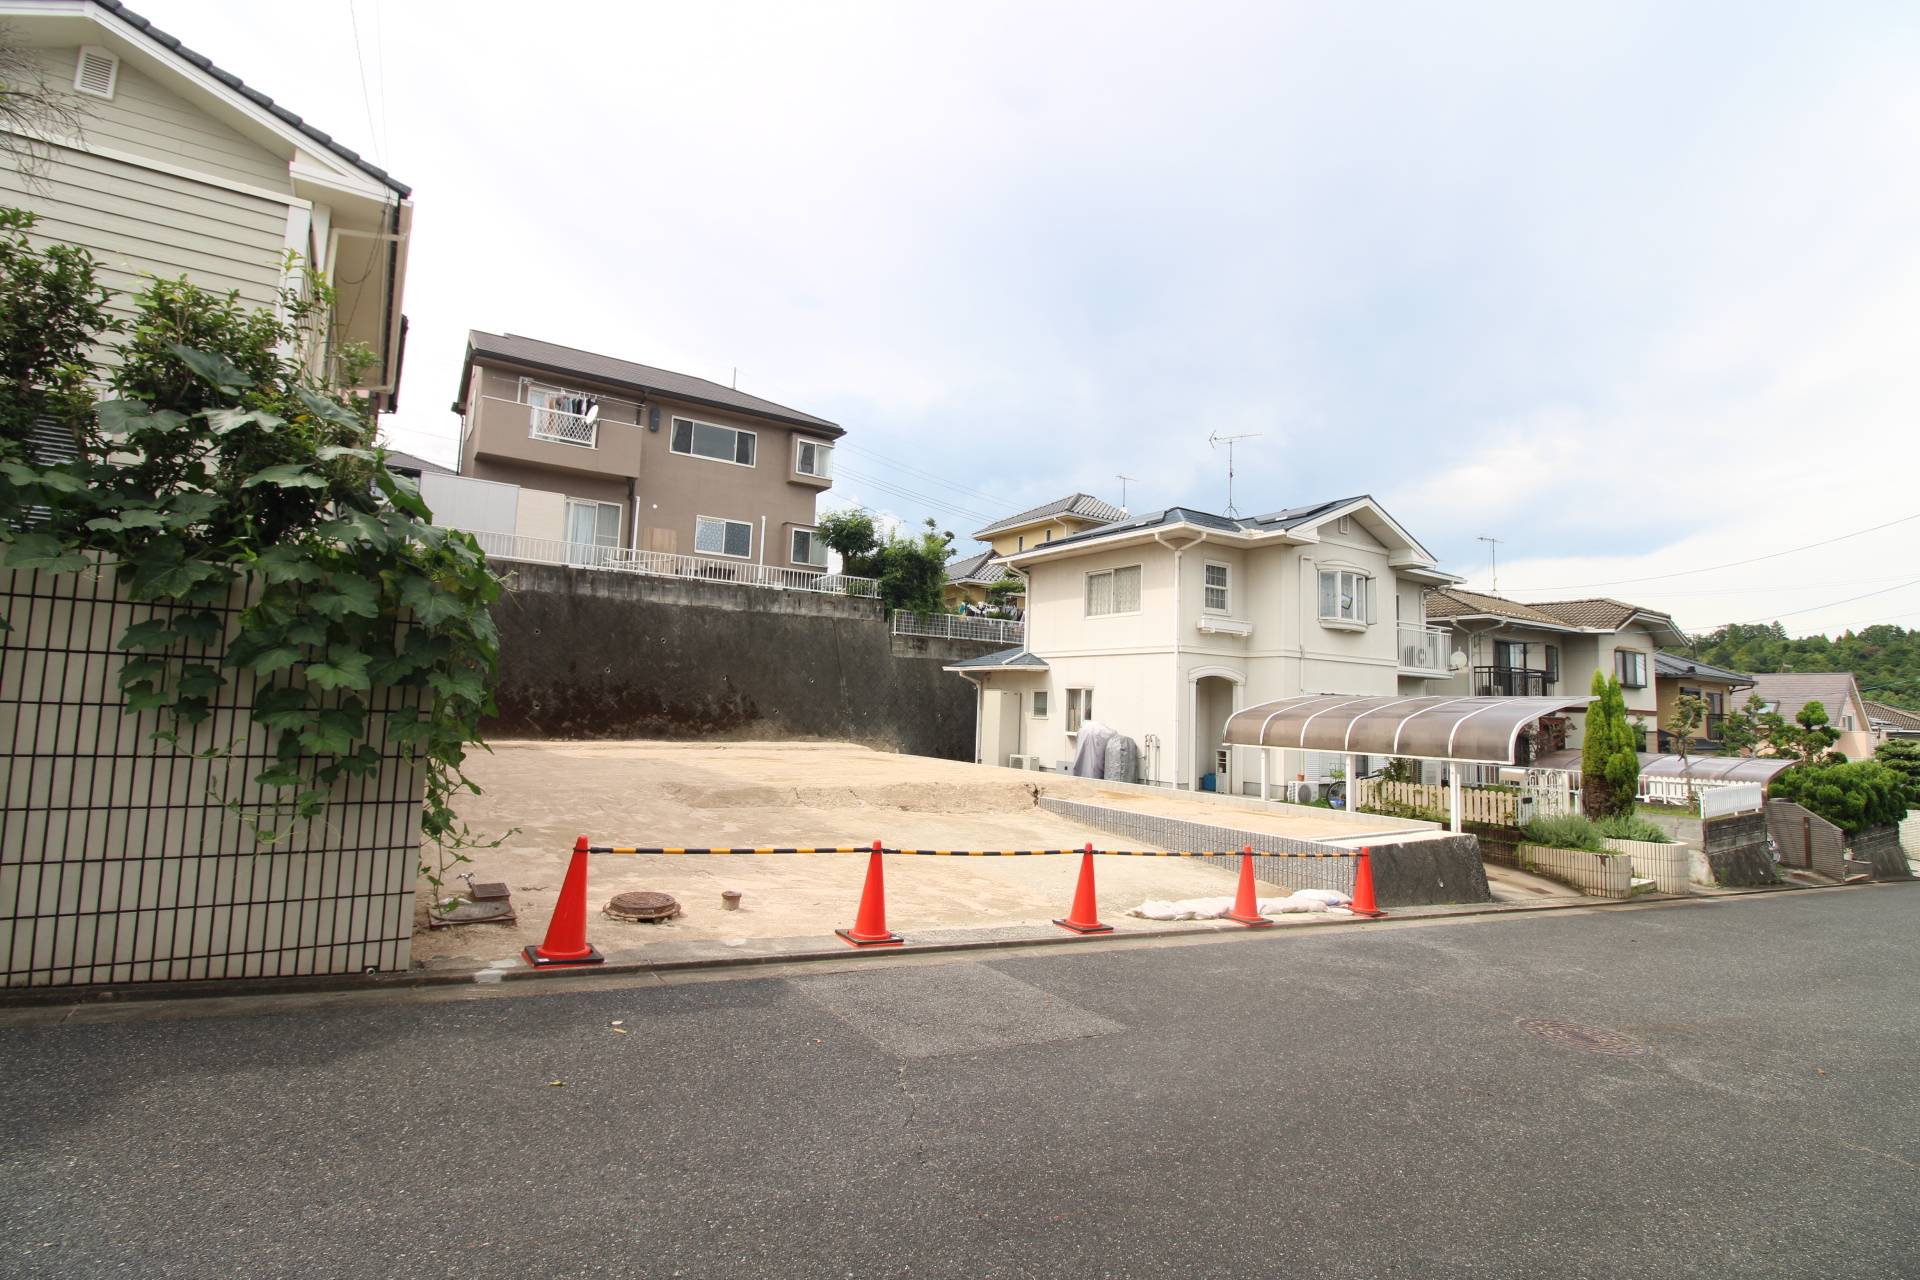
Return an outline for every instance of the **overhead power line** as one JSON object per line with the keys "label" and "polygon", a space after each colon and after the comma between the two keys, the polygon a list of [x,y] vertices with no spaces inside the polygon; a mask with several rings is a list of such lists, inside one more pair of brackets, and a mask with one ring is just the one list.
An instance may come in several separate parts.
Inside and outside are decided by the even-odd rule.
{"label": "overhead power line", "polygon": [[1893,592],[1920,584],[1920,579],[1914,579],[1900,585],[1861,595],[1789,612],[1722,625],[1754,625],[1787,617],[1834,607],[1859,600]]}
{"label": "overhead power line", "polygon": [[858,446],[842,444],[838,447],[916,476],[926,481],[968,496],[1019,510],[1019,505],[1006,499],[961,485],[938,475],[898,461]]}
{"label": "overhead power line", "polygon": [[1798,547],[1721,565],[1633,579],[1559,586],[1513,589],[1529,593],[1574,590],[1624,585],[1717,571],[1759,562],[1828,545],[1885,529],[1920,518],[1920,512],[1881,525]]}

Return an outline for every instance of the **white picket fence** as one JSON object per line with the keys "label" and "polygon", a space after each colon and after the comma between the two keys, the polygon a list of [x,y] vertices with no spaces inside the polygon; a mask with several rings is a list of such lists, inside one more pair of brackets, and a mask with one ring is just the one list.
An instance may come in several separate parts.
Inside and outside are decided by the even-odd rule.
{"label": "white picket fence", "polygon": [[[1652,776],[1642,774],[1639,780],[1637,799],[1647,803],[1684,806],[1692,806],[1698,797],[1704,817],[1759,809],[1764,788],[1762,784],[1697,778],[1690,782],[1685,776],[1666,775]],[[1704,812],[1709,803],[1714,806],[1712,815]],[[1720,797],[1721,792],[1733,793]],[[1709,802],[1710,795],[1718,798]]]}
{"label": "white picket fence", "polygon": [[[1356,785],[1359,808],[1364,809],[1384,800],[1389,803],[1413,808],[1431,814],[1444,816],[1450,813],[1449,788],[1436,785],[1394,782],[1377,779],[1362,779]],[[1512,825],[1515,821],[1517,793],[1504,790],[1484,790],[1469,786],[1462,789],[1462,820],[1497,825]]]}

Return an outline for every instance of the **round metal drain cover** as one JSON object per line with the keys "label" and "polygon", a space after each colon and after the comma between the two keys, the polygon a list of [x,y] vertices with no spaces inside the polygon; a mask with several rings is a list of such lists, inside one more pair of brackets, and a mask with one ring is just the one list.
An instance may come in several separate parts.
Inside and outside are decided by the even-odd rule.
{"label": "round metal drain cover", "polygon": [[1586,1052],[1625,1057],[1647,1056],[1653,1052],[1651,1046],[1621,1032],[1587,1027],[1554,1019],[1525,1019],[1518,1022],[1521,1029],[1562,1047]]}
{"label": "round metal drain cover", "polygon": [[604,914],[612,918],[639,921],[658,921],[672,918],[680,913],[680,906],[672,894],[656,891],[635,891],[618,894],[604,907]]}

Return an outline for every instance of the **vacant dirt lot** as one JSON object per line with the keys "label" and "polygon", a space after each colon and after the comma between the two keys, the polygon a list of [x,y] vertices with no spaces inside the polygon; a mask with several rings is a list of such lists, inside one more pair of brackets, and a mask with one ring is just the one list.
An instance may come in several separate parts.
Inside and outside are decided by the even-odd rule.
{"label": "vacant dirt lot", "polygon": [[[506,880],[521,923],[426,930],[427,886],[423,886],[414,956],[504,958],[543,938],[572,844],[583,833],[595,844],[655,846],[865,846],[877,839],[892,847],[1004,849],[1111,846],[1113,838],[1038,808],[1033,784],[1008,771],[839,744],[606,742],[499,742],[472,762],[471,773],[486,794],[465,799],[460,811],[474,829],[492,836],[519,827],[499,850],[476,853],[467,869],[480,881]],[[661,941],[822,935],[852,923],[866,861],[856,854],[749,856],[593,856],[588,937],[605,952]],[[1073,858],[901,858],[886,860],[890,922],[896,930],[993,926],[1040,922],[1066,913],[1078,865]],[[1229,873],[1187,860],[1108,859],[1098,862],[1102,917],[1116,923],[1122,911],[1148,898],[1175,899],[1231,893]],[[665,890],[681,900],[684,917],[662,926],[609,920],[599,910],[614,894],[635,889]],[[1094,784],[1048,775],[1049,791],[1110,804]],[[1286,825],[1285,834],[1313,838],[1327,823],[1262,816],[1262,826]],[[723,913],[720,895],[725,888],[743,891],[744,910]],[[1219,810],[1188,800],[1201,821],[1220,821]]]}

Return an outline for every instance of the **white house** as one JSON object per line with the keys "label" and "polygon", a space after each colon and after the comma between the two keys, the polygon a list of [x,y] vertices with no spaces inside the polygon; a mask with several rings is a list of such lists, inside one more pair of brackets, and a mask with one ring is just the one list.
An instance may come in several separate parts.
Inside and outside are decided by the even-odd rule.
{"label": "white house", "polygon": [[[1079,724],[1093,718],[1142,744],[1141,780],[1184,789],[1200,788],[1211,774],[1217,790],[1239,793],[1258,789],[1258,752],[1223,746],[1226,719],[1237,709],[1299,694],[1425,694],[1429,683],[1450,676],[1446,630],[1427,626],[1421,601],[1427,588],[1459,583],[1372,498],[1362,496],[1251,518],[1231,518],[1177,507],[1089,529],[1002,556],[1003,563],[1028,579],[1027,645],[946,668],[974,681],[980,692],[977,760],[1004,765],[1026,756],[1051,769],[1073,758]],[[1279,780],[1324,780],[1339,758],[1289,750]]]}

